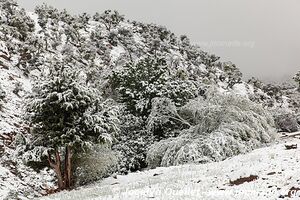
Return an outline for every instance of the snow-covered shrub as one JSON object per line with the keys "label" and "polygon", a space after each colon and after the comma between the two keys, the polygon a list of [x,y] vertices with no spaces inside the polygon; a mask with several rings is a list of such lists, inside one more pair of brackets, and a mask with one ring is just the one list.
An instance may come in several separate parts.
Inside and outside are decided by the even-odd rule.
{"label": "snow-covered shrub", "polygon": [[152,134],[147,131],[145,127],[146,127],[145,122],[142,117],[138,117],[131,114],[125,112],[122,116],[121,120],[120,131],[116,136],[116,141],[112,147],[113,150],[116,154],[118,158],[118,171],[123,174],[136,171],[147,166],[146,161],[146,153],[150,145],[154,143],[155,139]]}
{"label": "snow-covered shrub", "polygon": [[264,86],[263,89],[264,92],[271,97],[276,100],[280,100],[278,99],[282,98],[282,90],[280,86],[278,85],[272,84],[268,84]]}
{"label": "snow-covered shrub", "polygon": [[172,100],[168,98],[164,98],[159,97],[152,99],[152,106],[150,114],[147,120],[147,130],[152,134],[159,139],[167,138],[176,136],[177,134],[178,133],[174,130],[179,130],[190,127],[190,124],[177,113],[177,108]]}
{"label": "snow-covered shrub", "polygon": [[276,138],[276,133],[272,116],[265,111],[260,105],[256,104],[245,98],[231,94],[208,94],[208,98],[204,100],[200,98],[192,100],[178,112],[193,125],[190,129],[183,130],[178,137],[160,141],[151,146],[147,156],[147,162],[150,167],[177,165],[187,163],[203,163],[223,160],[228,157],[247,152],[272,141]]}
{"label": "snow-covered shrub", "polygon": [[295,132],[299,130],[299,125],[297,119],[297,115],[292,111],[288,109],[276,108],[271,111],[273,115],[276,127],[278,131],[289,132]]}
{"label": "snow-covered shrub", "polygon": [[159,141],[170,137],[176,137],[182,129],[190,127],[189,123],[184,119],[179,116],[177,112],[177,108],[172,100],[168,98],[159,97],[152,99],[152,105],[150,114],[148,118],[136,116],[125,111],[121,120],[121,130],[117,136],[117,142],[113,146],[113,150],[117,153],[119,161],[119,172],[122,173],[133,172],[141,169],[147,167],[146,156],[148,149],[155,141]]}
{"label": "snow-covered shrub", "polygon": [[299,126],[297,120],[296,115],[292,114],[284,114],[286,115],[276,116],[275,121],[276,124],[280,131],[289,132],[295,132],[299,130]]}
{"label": "snow-covered shrub", "polygon": [[262,89],[264,87],[264,83],[260,80],[257,78],[253,77],[251,78],[246,82],[249,84],[253,85],[254,89]]}
{"label": "snow-covered shrub", "polygon": [[103,145],[94,145],[93,147],[83,152],[78,153],[73,159],[75,185],[82,185],[96,181],[106,177],[114,173],[117,169],[117,158],[111,150],[109,146]]}

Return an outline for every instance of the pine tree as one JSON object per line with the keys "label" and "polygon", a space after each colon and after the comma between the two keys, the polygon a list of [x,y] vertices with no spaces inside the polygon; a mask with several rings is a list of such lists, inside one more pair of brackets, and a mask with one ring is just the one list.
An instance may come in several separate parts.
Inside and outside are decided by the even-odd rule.
{"label": "pine tree", "polygon": [[6,32],[18,39],[22,41],[25,41],[29,34],[35,30],[35,26],[34,22],[31,18],[26,15],[26,11],[24,9],[20,9],[18,6],[17,2],[13,0],[1,0],[0,3],[0,8],[3,13],[5,17],[2,21],[7,22],[2,24],[1,23],[0,31],[2,32]]}
{"label": "pine tree", "polygon": [[227,63],[223,63],[223,69],[226,74],[227,78],[226,79],[228,80],[226,80],[228,84],[228,88],[231,88],[236,84],[242,83],[242,74],[239,69],[235,65],[230,62],[225,62]]}
{"label": "pine tree", "polygon": [[94,18],[95,21],[99,21],[99,22],[103,23],[107,30],[110,31],[111,29],[116,27],[120,22],[124,21],[124,16],[119,14],[118,11],[105,10],[103,14],[96,13],[93,18]]}
{"label": "pine tree", "polygon": [[197,96],[197,89],[193,81],[179,77],[178,76],[178,71],[172,71],[164,59],[148,57],[135,63],[131,62],[125,65],[122,70],[114,71],[111,77],[112,86],[119,92],[121,102],[125,103],[129,111],[133,114],[143,116],[148,116],[151,109],[152,100],[156,97],[167,97],[173,100],[176,105],[182,105],[188,100]]}
{"label": "pine tree", "polygon": [[[106,109],[104,104],[100,104],[100,100],[96,95],[95,91],[89,88],[84,84],[86,80],[79,80],[78,74],[69,69],[59,64],[55,66],[56,69],[51,71],[49,76],[37,82],[33,89],[33,93],[28,104],[28,110],[30,114],[30,121],[32,125],[35,145],[43,146],[48,149],[48,161],[50,165],[55,171],[57,175],[59,189],[69,189],[72,185],[72,171],[71,164],[73,152],[84,147],[94,143],[105,142],[111,142],[112,136],[111,134],[117,130],[117,122],[116,111],[112,106],[111,109]],[[61,155],[64,151],[65,154],[64,159],[65,164],[62,164]]]}

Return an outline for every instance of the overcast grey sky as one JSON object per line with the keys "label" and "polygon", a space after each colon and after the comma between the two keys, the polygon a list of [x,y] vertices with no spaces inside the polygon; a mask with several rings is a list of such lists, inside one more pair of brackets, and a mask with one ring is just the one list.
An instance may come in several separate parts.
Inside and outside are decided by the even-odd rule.
{"label": "overcast grey sky", "polygon": [[129,20],[135,20],[145,22],[151,22],[166,26],[169,29],[177,34],[185,34],[189,36],[192,42],[200,45],[203,49],[215,54],[221,56],[223,61],[231,61],[237,65],[246,77],[255,76],[264,79],[274,79],[279,80],[294,75],[300,68],[300,0],[184,0],[86,0],[77,1],[73,0],[17,0],[21,6],[29,10],[33,10],[35,6],[44,2],[58,8],[65,8],[73,13],[79,13],[86,12],[92,14],[96,12],[101,12],[107,9],[115,9],[126,16]]}

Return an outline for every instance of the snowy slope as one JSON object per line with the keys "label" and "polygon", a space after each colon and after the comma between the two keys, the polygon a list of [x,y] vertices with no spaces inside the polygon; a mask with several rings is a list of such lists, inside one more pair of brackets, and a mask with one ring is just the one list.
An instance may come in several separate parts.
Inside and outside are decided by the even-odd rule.
{"label": "snowy slope", "polygon": [[[257,199],[261,200],[268,199],[277,199],[284,198],[292,187],[300,187],[299,177],[300,171],[299,167],[300,153],[300,149],[296,149],[286,150],[285,144],[296,144],[300,145],[299,139],[285,139],[280,142],[269,147],[258,149],[248,154],[234,157],[221,162],[198,165],[188,165],[165,168],[159,168],[152,170],[137,173],[133,173],[126,176],[119,176],[115,179],[111,177],[91,186],[68,192],[64,192],[43,198],[43,200],[71,200],[75,199],[90,200],[104,200],[109,199],[140,200],[149,199],[172,200],[193,199],[197,200],[201,199],[208,200],[222,200],[239,199],[248,200]],[[242,177],[248,177],[251,175],[257,175],[258,179],[251,182],[247,182],[239,185],[229,185],[230,182]],[[299,199],[299,196],[291,199]]]}
{"label": "snowy slope", "polygon": [[[6,94],[4,101],[3,109],[0,113],[0,151],[1,149],[0,158],[0,200],[7,198],[10,199],[25,199],[25,197],[32,198],[35,196],[41,196],[40,192],[41,186],[48,187],[47,184],[53,182],[53,174],[51,170],[46,169],[38,173],[32,169],[24,165],[21,158],[17,154],[15,148],[15,137],[22,135],[26,135],[28,132],[28,125],[25,123],[23,118],[24,114],[24,105],[25,97],[31,90],[31,83],[29,79],[23,76],[23,72],[14,66],[13,61],[1,57],[0,60],[5,65],[0,65],[0,83]],[[9,55],[5,46],[0,40],[0,55]],[[15,92],[16,85],[20,85],[20,92]]]}
{"label": "snowy slope", "polygon": [[[30,12],[25,13],[17,12],[11,19],[19,19],[22,26],[14,28],[14,23],[7,23],[5,10],[0,10],[0,20],[7,26],[4,32],[0,31],[0,37],[8,36],[9,39],[0,39],[0,83],[6,94],[5,102],[0,117],[0,199],[24,199],[42,195],[48,188],[52,190],[54,183],[53,171],[46,169],[38,173],[24,164],[24,149],[15,145],[17,136],[30,136],[30,126],[23,120],[25,96],[31,92],[31,83],[42,74],[46,72],[54,58],[59,60],[70,59],[78,69],[94,75],[95,83],[102,89],[106,87],[107,79],[113,69],[118,69],[131,60],[136,61],[150,55],[162,57],[169,63],[172,74],[183,72],[202,88],[208,86],[213,85],[223,92],[230,92],[248,97],[255,94],[253,87],[243,82],[228,88],[230,73],[225,73],[223,64],[215,61],[213,57],[191,44],[187,38],[181,36],[177,37],[167,29],[153,24],[146,24],[135,22],[123,21],[108,31],[102,23],[93,19],[84,22],[83,18],[78,18],[56,10],[48,10],[46,6],[39,14]],[[264,192],[269,191],[268,197],[277,197],[281,194],[285,194],[293,184],[284,186],[280,179],[288,180],[289,175],[282,177],[287,171],[271,176],[269,180],[282,189],[267,188],[266,181],[262,181],[263,176],[273,169],[262,171],[272,165],[276,171],[283,170],[280,162],[285,163],[284,159],[294,158],[284,168],[296,174],[296,158],[292,154],[298,150],[285,151],[282,144],[270,148],[258,150],[250,154],[239,156],[223,162],[196,166],[197,165],[166,168],[161,168],[127,176],[119,176],[117,180],[109,178],[95,185],[76,192],[58,194],[48,198],[53,199],[155,199],[181,199],[217,199],[217,195],[222,200],[224,195],[233,198],[241,198],[248,191],[251,199],[256,198],[261,187]],[[257,166],[252,173],[259,175],[260,179],[255,182],[237,187],[225,185],[229,180],[248,175],[250,166]],[[38,19],[44,15],[47,16],[44,29],[39,25]],[[18,31],[22,32],[27,31],[27,36],[25,40],[15,36]],[[21,22],[30,22],[30,18],[36,29],[29,31],[27,25]],[[23,89],[18,93],[14,90],[19,86]],[[178,192],[178,195],[167,195]],[[217,186],[222,189],[227,190],[218,190]],[[156,173],[161,175],[152,176]]]}

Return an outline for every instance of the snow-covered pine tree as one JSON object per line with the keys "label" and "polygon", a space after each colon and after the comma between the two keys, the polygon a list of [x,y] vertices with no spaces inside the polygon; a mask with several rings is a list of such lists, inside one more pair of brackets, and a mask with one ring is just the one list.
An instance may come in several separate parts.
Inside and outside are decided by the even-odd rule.
{"label": "snow-covered pine tree", "polygon": [[121,102],[125,103],[129,111],[133,114],[147,117],[151,109],[151,101],[156,97],[167,97],[173,100],[176,106],[183,105],[187,100],[196,97],[198,94],[198,89],[193,81],[182,77],[178,77],[178,71],[170,69],[165,60],[158,58],[147,57],[135,63],[131,62],[127,63],[122,70],[114,71],[111,77],[112,86],[119,92]]}
{"label": "snow-covered pine tree", "polygon": [[[33,93],[30,97],[28,105],[29,118],[33,129],[34,145],[39,146],[45,146],[48,150],[48,160],[50,165],[55,171],[57,175],[59,189],[69,189],[72,185],[72,172],[71,163],[72,153],[94,143],[105,142],[111,142],[113,133],[117,131],[117,111],[114,106],[106,107],[103,103],[101,104],[96,92],[85,85],[85,80],[79,78],[79,74],[64,66],[62,64],[56,63],[54,68],[49,75],[36,83],[33,89]],[[61,159],[61,153],[65,153],[63,166]]]}
{"label": "snow-covered pine tree", "polygon": [[223,69],[227,76],[226,82],[227,81],[229,89],[230,88],[232,88],[235,84],[242,83],[242,74],[238,68],[237,69],[236,65],[230,62],[225,62],[227,63],[223,63]]}
{"label": "snow-covered pine tree", "polygon": [[165,81],[163,76],[167,70],[163,60],[156,60],[148,58],[137,63],[129,63],[125,65],[123,71],[114,71],[112,78],[111,78],[113,86],[117,89],[121,97],[121,101],[127,105],[128,110],[135,114],[146,115],[148,114],[151,106],[151,101],[153,98],[158,96],[157,92],[160,92],[161,88]]}
{"label": "snow-covered pine tree", "polygon": [[103,23],[107,30],[109,31],[113,28],[114,28],[122,21],[124,21],[124,16],[119,14],[118,11],[105,10],[103,14],[96,13],[93,18],[95,21],[99,21],[99,22]]}
{"label": "snow-covered pine tree", "polygon": [[5,18],[1,19],[6,23],[1,24],[1,31],[4,31],[17,38],[22,41],[26,41],[25,40],[29,34],[35,30],[35,25],[33,20],[27,16],[25,10],[19,8],[17,2],[13,0],[1,0],[0,3],[0,8],[5,14]]}

